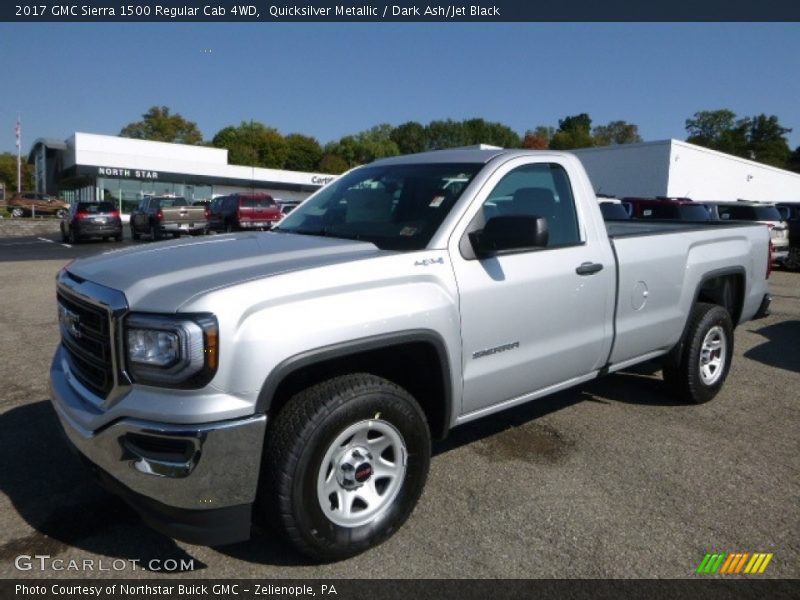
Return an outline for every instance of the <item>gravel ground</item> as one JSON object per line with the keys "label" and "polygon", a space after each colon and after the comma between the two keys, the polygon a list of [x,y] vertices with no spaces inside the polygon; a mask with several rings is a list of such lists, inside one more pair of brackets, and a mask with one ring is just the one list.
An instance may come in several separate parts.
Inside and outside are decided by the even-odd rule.
{"label": "gravel ground", "polygon": [[151,560],[193,561],[194,569],[169,577],[436,578],[556,578],[691,577],[706,552],[774,552],[774,557],[764,577],[795,578],[800,577],[800,407],[800,273],[775,272],[770,282],[775,299],[772,316],[737,328],[734,366],[724,389],[714,401],[702,406],[676,405],[663,389],[659,373],[645,369],[610,377],[454,430],[447,441],[437,444],[426,491],[408,523],[386,544],[348,561],[320,566],[310,564],[268,533],[258,532],[251,542],[216,549],[179,543],[151,531],[125,505],[96,486],[67,450],[48,401],[47,370],[57,342],[53,277],[71,256],[105,249],[104,243],[69,250],[53,243],[17,241],[13,248],[0,239],[0,456],[0,577],[83,577],[84,571],[17,571],[14,560],[21,555],[45,554],[67,561],[140,561],[123,572],[95,572],[93,576],[164,578],[167,574],[147,567]]}

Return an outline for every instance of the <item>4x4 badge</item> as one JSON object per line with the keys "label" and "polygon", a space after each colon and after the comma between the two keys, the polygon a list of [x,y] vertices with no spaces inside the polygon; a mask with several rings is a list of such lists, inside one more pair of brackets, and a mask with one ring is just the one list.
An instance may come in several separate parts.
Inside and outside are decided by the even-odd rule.
{"label": "4x4 badge", "polygon": [[414,263],[414,266],[429,266],[433,264],[444,264],[444,258],[440,257],[436,258],[430,259],[425,259],[419,260]]}

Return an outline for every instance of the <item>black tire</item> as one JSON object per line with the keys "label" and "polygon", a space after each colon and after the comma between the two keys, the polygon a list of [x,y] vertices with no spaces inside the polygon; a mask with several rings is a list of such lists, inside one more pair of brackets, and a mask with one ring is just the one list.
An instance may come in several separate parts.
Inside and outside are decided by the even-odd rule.
{"label": "black tire", "polygon": [[159,227],[153,224],[151,224],[150,229],[150,235],[152,239],[152,241],[157,241],[161,240],[162,235]]}
{"label": "black tire", "polygon": [[56,217],[61,218],[63,218],[67,213],[68,212],[64,209],[60,209],[56,211]]}
{"label": "black tire", "polygon": [[787,270],[794,271],[800,270],[800,248],[795,247],[790,248],[788,257],[784,261],[783,265]]}
{"label": "black tire", "polygon": [[232,223],[229,221],[228,220],[225,224],[225,226],[224,231],[227,233],[231,233],[234,231]]}
{"label": "black tire", "polygon": [[123,234],[121,233],[114,235],[114,241],[117,242],[121,242],[123,239]]}
{"label": "black tire", "polygon": [[[663,367],[664,380],[674,395],[687,402],[698,404],[708,402],[720,391],[728,374],[732,359],[734,340],[732,321],[729,312],[719,305],[704,303],[697,303],[690,313],[688,326],[681,344],[680,354],[675,365]],[[712,349],[716,340],[722,344],[716,349]]]}
{"label": "black tire", "polygon": [[[387,540],[409,517],[420,496],[427,477],[431,449],[430,434],[425,416],[418,404],[404,389],[386,380],[370,374],[352,374],[331,379],[298,393],[276,416],[266,438],[260,487],[259,504],[264,514],[301,553],[320,561],[340,560],[360,553]],[[398,466],[399,457],[392,451],[388,462],[403,471],[395,484],[386,483],[382,497],[375,497],[375,514],[367,513],[368,522],[343,526],[334,522],[324,512],[338,509],[334,506],[323,508],[317,487],[326,455],[333,451],[360,456],[353,448],[361,448],[353,438],[339,444],[337,439],[347,435],[347,429],[378,425],[385,428],[387,423],[401,442],[407,458],[404,468]],[[350,482],[366,492],[379,489],[383,479],[370,467],[362,483]],[[340,487],[338,493],[359,496],[358,492]],[[328,470],[329,478],[344,472],[343,468]],[[366,453],[377,467],[386,450],[378,458]],[[363,474],[364,463],[350,472]],[[361,438],[366,439],[373,434],[371,430]],[[330,498],[345,497],[335,492]],[[330,465],[343,462],[331,459]]]}
{"label": "black tire", "polygon": [[64,230],[63,223],[60,227],[61,239],[62,243],[67,243],[68,241],[68,237]]}
{"label": "black tire", "polygon": [[73,228],[70,228],[68,236],[68,242],[73,245],[76,244],[80,241],[78,237],[78,236],[75,235],[74,230]]}
{"label": "black tire", "polygon": [[140,240],[141,236],[141,234],[136,231],[132,223],[130,226],[131,236],[131,238],[135,241],[136,241]]}

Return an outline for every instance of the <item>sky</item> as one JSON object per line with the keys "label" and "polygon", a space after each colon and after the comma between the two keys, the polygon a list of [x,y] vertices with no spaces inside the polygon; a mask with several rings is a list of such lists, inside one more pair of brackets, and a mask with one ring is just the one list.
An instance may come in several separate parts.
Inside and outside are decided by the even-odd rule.
{"label": "sky", "polygon": [[315,136],[322,144],[379,124],[479,117],[506,124],[521,134],[540,125],[555,126],[562,117],[587,112],[596,126],[618,119],[637,124],[644,141],[686,137],[685,120],[698,111],[728,108],[741,117],[763,113],[777,115],[782,125],[793,129],[788,138],[792,149],[800,145],[800,23],[659,24],[541,23],[290,23],[20,24],[0,23],[0,56],[4,56],[0,97],[0,151],[15,151],[14,128],[18,113],[22,120],[23,154],[37,137],[65,139],[76,131],[114,135],[155,105],[163,105],[197,123],[207,140],[224,127],[253,119],[283,132]]}

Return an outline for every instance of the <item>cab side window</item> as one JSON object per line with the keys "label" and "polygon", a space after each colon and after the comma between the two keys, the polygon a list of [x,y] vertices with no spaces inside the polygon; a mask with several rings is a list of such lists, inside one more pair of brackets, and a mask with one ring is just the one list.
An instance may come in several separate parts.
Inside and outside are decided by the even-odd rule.
{"label": "cab side window", "polygon": [[521,215],[542,217],[546,219],[549,233],[548,248],[580,244],[581,240],[573,196],[566,171],[560,165],[539,163],[520,167],[506,174],[490,194],[482,208],[486,220],[499,215]]}

